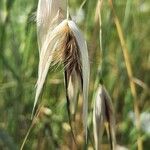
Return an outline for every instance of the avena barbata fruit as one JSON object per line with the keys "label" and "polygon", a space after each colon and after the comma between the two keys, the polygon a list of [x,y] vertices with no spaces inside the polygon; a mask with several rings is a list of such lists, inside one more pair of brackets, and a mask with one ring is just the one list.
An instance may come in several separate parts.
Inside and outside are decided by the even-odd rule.
{"label": "avena barbata fruit", "polygon": [[66,93],[67,101],[69,109],[69,113],[75,114],[76,105],[78,100],[78,94],[80,89],[83,96],[83,122],[86,136],[87,134],[87,123],[88,101],[89,75],[90,75],[89,63],[87,45],[81,32],[77,26],[72,20],[66,19],[67,9],[66,0],[39,0],[38,8],[37,13],[37,32],[39,48],[39,59],[40,57],[39,63],[38,78],[36,92],[35,100],[33,109],[33,113],[42,90],[50,67],[57,64],[62,64],[64,67],[64,72],[66,89]]}
{"label": "avena barbata fruit", "polygon": [[[38,4],[37,13],[37,18],[36,16],[37,24],[37,35],[39,47],[39,51],[41,51],[42,46],[46,39],[46,36],[49,30],[51,30],[66,17],[67,11],[66,13],[67,8],[67,4],[66,0],[39,0]],[[55,25],[54,23],[55,21]]]}
{"label": "avena barbata fruit", "polygon": [[96,92],[96,97],[94,102],[93,117],[93,124],[94,136],[95,146],[96,150],[100,150],[101,148],[102,137],[103,135],[105,124],[108,130],[107,131],[109,136],[111,147],[112,150],[115,150],[116,146],[115,129],[115,118],[114,114],[113,105],[110,97],[104,85],[99,85],[99,86]]}

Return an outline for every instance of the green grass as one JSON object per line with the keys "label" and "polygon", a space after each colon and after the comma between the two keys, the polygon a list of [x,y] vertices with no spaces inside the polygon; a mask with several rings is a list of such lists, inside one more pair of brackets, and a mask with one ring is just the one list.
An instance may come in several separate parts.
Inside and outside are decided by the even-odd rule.
{"label": "green grass", "polygon": [[[22,1],[18,0],[1,0],[0,3],[0,149],[11,149],[9,150],[19,149],[28,130],[31,124],[30,118],[34,100],[35,92],[35,84],[37,79],[38,59],[39,61],[36,32],[36,24],[33,20],[37,4],[37,0],[26,0]],[[132,150],[137,149],[136,141],[138,136],[138,133],[136,127],[129,117],[129,112],[134,112],[133,104],[134,100],[130,87],[130,83],[126,67],[123,53],[111,8],[110,7],[108,1],[104,1],[102,8],[102,35],[103,57],[103,81],[111,96],[115,107],[117,132],[116,132],[118,144],[123,145]],[[150,9],[150,4],[149,0],[146,0],[142,2],[138,1],[124,0],[126,1],[121,0],[120,2],[115,1],[114,6],[115,12],[119,19],[122,28],[125,41],[129,55],[133,73],[133,76],[144,82],[146,89],[136,84],[137,97],[136,101],[138,101],[140,113],[148,112],[150,116],[150,92],[149,94],[150,86],[150,41],[150,21],[149,17]],[[24,149],[35,149],[46,150],[47,148],[54,149],[59,146],[62,148],[69,147],[71,142],[71,135],[64,127],[64,123],[68,123],[68,118],[66,108],[65,92],[63,82],[63,73],[61,68],[56,70],[54,69],[50,70],[49,76],[41,100],[43,104],[51,110],[51,114],[47,116],[43,114],[40,115],[39,119],[30,133],[25,145]],[[92,97],[95,92],[94,89],[95,80],[98,75],[97,72],[100,60],[99,39],[99,24],[94,22],[95,11],[97,3],[97,0],[88,0],[83,7],[84,15],[84,19],[78,24],[86,37],[88,43],[91,66],[91,71],[89,101],[89,114],[92,114]],[[148,150],[150,146],[150,134],[149,134],[143,130],[139,132],[143,139],[143,149]],[[70,0],[70,8],[73,15],[83,2],[81,0]],[[80,121],[77,126],[77,134],[81,136]],[[90,124],[91,137],[93,137],[92,128]],[[79,147],[83,146],[82,139]],[[104,143],[109,143],[104,138]],[[91,119],[91,115],[89,115],[89,120]]]}

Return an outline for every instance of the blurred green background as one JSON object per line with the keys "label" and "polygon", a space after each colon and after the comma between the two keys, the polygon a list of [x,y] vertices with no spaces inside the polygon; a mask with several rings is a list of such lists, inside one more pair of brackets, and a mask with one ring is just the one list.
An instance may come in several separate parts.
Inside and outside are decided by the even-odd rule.
{"label": "blurred green background", "polygon": [[[38,0],[0,0],[0,150],[15,150],[19,149],[28,130],[31,124],[31,113],[33,105],[35,92],[35,86],[37,78],[38,64],[39,59],[38,52],[36,32],[35,14]],[[150,150],[150,1],[148,0],[114,0],[114,9],[120,21],[128,50],[134,76],[134,82],[136,86],[141,120],[141,128],[140,135],[143,141],[143,150]],[[102,26],[103,62],[103,81],[112,98],[114,104],[116,116],[116,130],[117,143],[132,150],[136,150],[137,146],[136,142],[138,133],[135,127],[135,118],[133,106],[133,99],[121,46],[111,10],[108,1],[104,1],[102,8]],[[68,123],[68,117],[66,109],[65,91],[63,81],[63,73],[62,68],[57,69],[53,68],[50,71],[42,97],[40,101],[44,105],[41,110],[40,114],[26,141],[24,149],[28,150],[38,149],[36,150],[59,149],[70,150],[72,141]],[[87,0],[82,9],[79,10],[83,0],[70,0],[70,10],[71,14],[82,30],[87,40],[91,67],[90,89],[89,98],[89,124],[91,139],[93,141],[92,125],[90,125],[92,109],[92,98],[95,92],[94,86],[96,77],[98,76],[97,72],[100,60],[99,35],[99,23],[94,21],[97,4],[97,0]],[[83,145],[83,140],[80,134],[81,128],[81,124],[79,120],[76,129],[78,133],[77,137],[80,145]],[[82,116],[80,110],[77,115],[80,121]],[[107,145],[106,134],[102,143]],[[92,149],[92,145],[89,141],[89,149]],[[82,149],[81,146],[77,149]]]}

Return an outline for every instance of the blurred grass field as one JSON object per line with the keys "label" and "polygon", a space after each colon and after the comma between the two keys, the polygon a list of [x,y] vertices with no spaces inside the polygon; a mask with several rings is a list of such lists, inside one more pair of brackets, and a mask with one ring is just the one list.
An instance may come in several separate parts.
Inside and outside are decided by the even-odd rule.
{"label": "blurred grass field", "polygon": [[[137,97],[136,101],[139,105],[140,116],[141,120],[141,130],[137,131],[135,124],[134,106],[134,98],[131,91],[129,78],[122,49],[114,19],[113,13],[108,1],[104,1],[102,8],[102,35],[103,57],[103,80],[112,98],[114,104],[116,117],[116,131],[117,143],[126,147],[132,150],[137,150],[137,145],[136,143],[139,133],[143,141],[143,150],[150,150],[150,18],[150,0],[143,1],[137,0],[121,0],[119,1],[114,1],[114,9],[116,14],[119,19],[123,32],[125,43],[127,47],[132,68],[133,76],[132,82],[136,85]],[[35,93],[35,86],[37,78],[38,61],[39,61],[36,31],[35,14],[38,1],[34,0],[0,0],[0,149],[5,150],[15,150],[19,149],[28,130],[31,124],[31,115]],[[27,139],[24,149],[28,150],[32,149],[43,150],[60,148],[65,150],[70,149],[72,140],[68,124],[68,117],[66,109],[66,103],[62,68],[51,68],[44,91],[40,101],[43,107],[39,116]],[[82,9],[79,10],[83,0],[70,0],[70,10],[71,14],[82,30],[86,38],[88,45],[91,69],[89,103],[89,124],[91,137],[93,140],[92,126],[90,123],[92,115],[92,98],[95,92],[95,81],[98,76],[98,70],[100,61],[99,32],[99,24],[95,20],[95,13],[97,5],[97,0],[87,0]],[[80,132],[82,132],[80,120],[77,127],[78,137],[82,148],[83,142]],[[81,120],[80,110],[77,115],[78,119]],[[102,143],[107,144],[106,137]],[[91,143],[89,141],[89,147],[92,147]]]}

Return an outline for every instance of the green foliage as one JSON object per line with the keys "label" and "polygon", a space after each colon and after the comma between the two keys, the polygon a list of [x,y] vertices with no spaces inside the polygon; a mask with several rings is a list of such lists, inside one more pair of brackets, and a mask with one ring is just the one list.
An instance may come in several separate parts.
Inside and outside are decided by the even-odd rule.
{"label": "green foliage", "polygon": [[[0,3],[0,115],[0,149],[7,149],[14,150],[19,148],[31,124],[30,118],[34,100],[35,86],[37,78],[38,60],[39,60],[37,43],[35,17],[36,6],[38,2],[35,0],[1,0]],[[114,102],[117,124],[117,141],[120,145],[124,145],[130,149],[136,149],[137,132],[135,126],[135,125],[129,115],[133,111],[133,101],[124,59],[119,40],[117,31],[114,24],[112,13],[107,1],[104,1],[102,8],[102,26],[103,62],[103,80]],[[119,1],[115,1],[115,10],[122,26],[131,61],[134,77],[142,81],[141,85],[136,84],[140,109],[140,113],[146,112],[150,114],[149,105],[150,107],[150,55],[149,51],[150,45],[150,21],[149,17],[150,11],[150,1],[148,0],[142,1],[123,0]],[[54,68],[50,70],[48,79],[40,102],[49,108],[50,114],[46,115],[42,114],[31,131],[25,145],[25,149],[37,149],[44,150],[48,149],[65,148],[70,146],[71,139],[71,135],[67,127],[68,119],[63,81],[63,72],[61,68],[57,69]],[[98,76],[97,71],[100,59],[99,40],[99,26],[94,20],[95,12],[97,1],[95,0],[88,0],[83,7],[84,14],[84,18],[79,24],[87,39],[89,50],[91,66],[91,75],[89,99],[90,106],[92,103],[92,98],[95,91],[93,91],[96,77]],[[150,147],[150,134],[144,130],[141,130],[141,135],[143,139],[144,150],[148,150]],[[81,0],[70,0],[70,8],[73,15],[79,8],[82,2]],[[76,130],[82,131],[79,124]],[[89,109],[90,115],[92,112],[92,105]],[[92,137],[92,127],[90,127],[91,135]],[[80,117],[81,112],[77,114]],[[88,145],[92,145],[90,141]]]}

